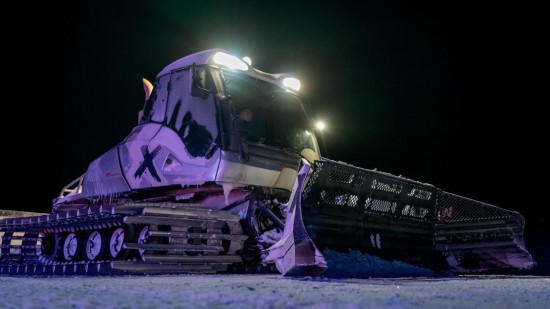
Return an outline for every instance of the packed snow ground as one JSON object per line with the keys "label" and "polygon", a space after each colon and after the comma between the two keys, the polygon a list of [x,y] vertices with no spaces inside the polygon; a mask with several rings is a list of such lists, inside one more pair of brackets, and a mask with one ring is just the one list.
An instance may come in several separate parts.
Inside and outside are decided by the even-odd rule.
{"label": "packed snow ground", "polygon": [[448,279],[407,278],[379,279],[290,279],[275,275],[165,275],[161,276],[87,277],[14,277],[0,276],[0,308],[240,308],[436,308],[550,308],[550,277],[463,277]]}

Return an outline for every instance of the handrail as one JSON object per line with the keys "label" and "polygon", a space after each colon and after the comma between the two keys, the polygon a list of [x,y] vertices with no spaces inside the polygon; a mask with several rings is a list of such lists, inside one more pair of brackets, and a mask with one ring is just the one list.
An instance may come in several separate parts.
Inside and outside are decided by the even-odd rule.
{"label": "handrail", "polygon": [[82,185],[84,178],[84,174],[83,174],[77,178],[64,187],[62,189],[59,198],[63,198],[74,192],[77,192],[74,194],[78,194],[82,192]]}

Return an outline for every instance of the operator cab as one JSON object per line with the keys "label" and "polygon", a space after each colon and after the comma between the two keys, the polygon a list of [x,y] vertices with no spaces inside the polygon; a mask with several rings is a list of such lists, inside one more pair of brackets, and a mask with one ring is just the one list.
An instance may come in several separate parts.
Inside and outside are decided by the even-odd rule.
{"label": "operator cab", "polygon": [[[319,148],[307,117],[303,102],[298,98],[299,81],[284,74],[268,74],[255,69],[243,61],[221,50],[207,50],[181,59],[169,65],[157,76],[153,92],[145,104],[141,123],[158,123],[169,127],[179,135],[184,144],[189,166],[194,165],[210,166],[203,174],[205,180],[234,186],[247,185],[291,190],[294,183],[300,158],[305,157],[310,163],[319,158]],[[241,115],[242,111],[248,113],[247,118]]]}

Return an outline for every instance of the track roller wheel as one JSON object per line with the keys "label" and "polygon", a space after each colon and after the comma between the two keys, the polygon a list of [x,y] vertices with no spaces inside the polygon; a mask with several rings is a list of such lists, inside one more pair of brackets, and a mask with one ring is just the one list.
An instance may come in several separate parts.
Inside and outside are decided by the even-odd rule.
{"label": "track roller wheel", "polygon": [[[142,226],[138,231],[136,241],[138,244],[142,244],[146,243],[149,237],[149,226]],[[138,258],[141,260],[143,260],[143,253],[146,251],[143,249],[139,249],[138,252]]]}
{"label": "track roller wheel", "polygon": [[41,252],[42,256],[46,258],[47,260],[52,261],[56,259],[58,257],[60,249],[61,243],[61,239],[59,235],[57,234],[47,234],[42,238],[41,243]]}
{"label": "track roller wheel", "polygon": [[85,245],[85,259],[92,261],[100,259],[100,258],[106,250],[105,249],[105,243],[103,235],[100,231],[93,231],[87,235]]}
{"label": "track roller wheel", "polygon": [[77,234],[73,233],[69,233],[63,240],[62,255],[63,259],[67,261],[73,261],[78,259],[80,255],[82,244],[82,240]]}
{"label": "track roller wheel", "polygon": [[109,254],[110,258],[116,258],[123,250],[123,245],[125,237],[125,233],[124,229],[119,227],[119,228],[114,229],[110,235],[109,240],[109,249],[107,253]]}

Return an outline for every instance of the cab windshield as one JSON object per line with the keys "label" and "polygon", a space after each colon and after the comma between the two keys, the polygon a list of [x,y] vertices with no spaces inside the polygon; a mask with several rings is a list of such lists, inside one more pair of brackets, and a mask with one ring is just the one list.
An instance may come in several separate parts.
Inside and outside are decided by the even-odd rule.
{"label": "cab windshield", "polygon": [[244,138],[250,142],[291,150],[299,152],[307,148],[315,150],[311,134],[308,130],[308,124],[302,104],[298,97],[277,85],[243,74],[225,71],[223,77],[226,93],[229,94],[236,110],[235,120],[238,128]]}

